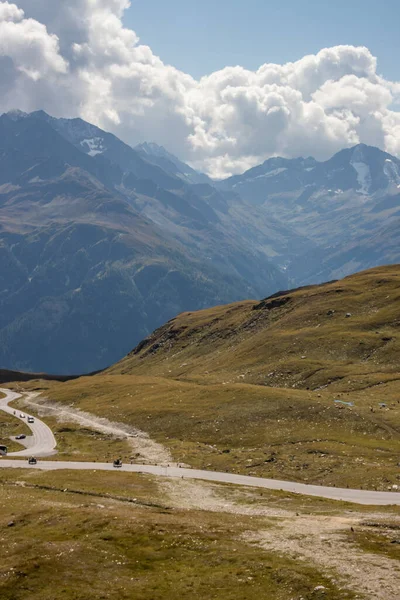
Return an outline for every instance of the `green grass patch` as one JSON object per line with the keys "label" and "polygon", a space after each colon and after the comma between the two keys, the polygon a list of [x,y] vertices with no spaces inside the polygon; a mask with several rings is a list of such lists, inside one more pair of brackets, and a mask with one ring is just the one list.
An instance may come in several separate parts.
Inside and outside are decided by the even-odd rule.
{"label": "green grass patch", "polygon": [[[330,578],[320,573],[312,566],[257,548],[243,541],[244,532],[257,530],[261,523],[256,519],[193,511],[172,511],[130,504],[113,499],[99,499],[77,493],[2,484],[0,488],[0,521],[2,544],[2,562],[0,568],[0,595],[4,600],[81,599],[121,599],[144,598],[154,600],[184,598],[233,600],[237,598],[253,600],[263,597],[285,600],[289,597],[302,597],[306,600],[342,600],[356,597],[352,592],[337,588]],[[107,489],[112,491],[117,473],[107,480]],[[19,479],[34,480],[27,474],[17,473]],[[321,585],[325,587],[324,594],[314,588]],[[147,481],[141,478],[142,493]],[[132,483],[140,482],[140,477],[134,477]]]}
{"label": "green grass patch", "polygon": [[0,445],[6,445],[8,449],[8,452],[23,450],[25,447],[17,442],[11,440],[9,436],[16,436],[24,433],[26,436],[31,435],[31,431],[25,423],[2,411],[0,411]]}
{"label": "green grass patch", "polygon": [[394,524],[376,523],[374,527],[364,527],[348,533],[348,539],[359,547],[365,552],[382,555],[392,559],[400,561],[400,523]]}

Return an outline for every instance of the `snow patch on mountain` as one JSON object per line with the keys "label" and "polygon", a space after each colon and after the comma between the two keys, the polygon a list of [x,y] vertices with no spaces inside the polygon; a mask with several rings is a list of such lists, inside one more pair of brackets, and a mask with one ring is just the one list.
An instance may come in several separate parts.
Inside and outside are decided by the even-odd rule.
{"label": "snow patch on mountain", "polygon": [[386,159],[385,161],[384,168],[384,172],[388,179],[390,183],[394,183],[398,188],[400,185],[400,171],[399,166],[394,163],[391,159]]}
{"label": "snow patch on mountain", "polygon": [[289,170],[286,168],[277,168],[267,173],[260,175],[256,176],[255,179],[266,178],[272,177],[277,175],[283,172]]}
{"label": "snow patch on mountain", "polygon": [[87,153],[88,154],[93,157],[99,154],[104,153],[106,149],[104,145],[104,140],[98,137],[97,138],[85,139],[80,142],[80,144],[84,149],[88,148]]}
{"label": "snow patch on mountain", "polygon": [[358,191],[363,194],[368,194],[369,190],[372,180],[371,174],[369,166],[366,163],[359,161],[354,160],[350,162],[352,166],[355,170],[357,174],[357,178],[359,186]]}
{"label": "snow patch on mountain", "polygon": [[260,179],[270,178],[278,175],[289,169],[285,167],[286,168],[277,168],[262,174],[252,177],[246,177],[246,179],[235,184],[231,187],[235,187],[238,185],[243,185],[246,183]]}

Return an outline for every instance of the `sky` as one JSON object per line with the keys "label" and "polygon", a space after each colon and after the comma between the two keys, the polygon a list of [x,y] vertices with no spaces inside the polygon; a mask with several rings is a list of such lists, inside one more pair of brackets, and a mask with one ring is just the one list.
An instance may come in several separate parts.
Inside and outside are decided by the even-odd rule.
{"label": "sky", "polygon": [[145,141],[156,142],[196,168],[218,179],[242,172],[272,156],[294,157],[311,155],[323,161],[341,149],[361,143],[377,146],[400,158],[400,37],[397,32],[400,10],[394,1],[326,0],[213,0],[12,0],[0,0],[0,113],[18,109],[28,112],[41,109],[56,117],[80,117],[118,136],[132,146]]}
{"label": "sky", "polygon": [[157,0],[148,1],[134,0],[124,16],[124,24],[135,29],[143,43],[151,46],[153,51],[169,63],[197,78],[227,66],[239,65],[254,70],[266,62],[284,63],[297,60],[307,54],[313,54],[325,47],[340,45],[366,46],[378,59],[378,71],[388,78],[400,80],[400,37],[399,33],[400,13],[400,2],[396,0],[265,0]]}

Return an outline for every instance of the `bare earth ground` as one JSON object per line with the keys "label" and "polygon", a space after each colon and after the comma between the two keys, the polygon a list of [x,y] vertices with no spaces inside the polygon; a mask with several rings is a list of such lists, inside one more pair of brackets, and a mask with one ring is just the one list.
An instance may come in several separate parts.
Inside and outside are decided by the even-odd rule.
{"label": "bare earth ground", "polygon": [[[320,570],[331,577],[334,582],[371,600],[394,600],[400,596],[400,562],[378,554],[365,552],[347,539],[350,530],[368,530],[366,523],[379,522],[400,539],[400,532],[392,527],[400,527],[400,516],[392,516],[359,512],[352,515],[346,510],[346,516],[330,515],[308,515],[265,505],[248,505],[239,503],[241,493],[233,494],[233,500],[228,500],[220,486],[204,483],[176,480],[161,483],[170,504],[176,508],[195,509],[244,515],[263,516],[268,518],[268,528],[257,533],[252,532],[245,535],[246,541],[271,551],[313,564]],[[250,498],[253,491],[248,491]]]}
{"label": "bare earth ground", "polygon": [[120,423],[112,422],[105,418],[97,417],[91,414],[69,406],[68,407],[41,397],[38,393],[26,393],[21,400],[24,406],[29,407],[37,411],[39,417],[48,416],[55,417],[59,422],[66,423],[76,423],[81,426],[89,428],[99,432],[117,437],[126,439],[131,446],[134,453],[140,456],[140,460],[161,465],[174,465],[171,453],[162,445],[150,439],[147,433]]}
{"label": "bare earth ground", "polygon": [[352,518],[337,517],[316,517],[300,516],[296,518],[282,520],[279,524],[279,531],[261,531],[257,534],[248,535],[247,539],[268,550],[273,550],[300,560],[306,560],[329,572],[337,572],[335,578],[337,582],[359,593],[364,594],[366,598],[380,600],[389,600],[398,598],[400,587],[400,566],[398,561],[375,554],[363,552],[346,540],[345,535],[352,526],[354,528],[361,525],[362,519],[356,521]]}

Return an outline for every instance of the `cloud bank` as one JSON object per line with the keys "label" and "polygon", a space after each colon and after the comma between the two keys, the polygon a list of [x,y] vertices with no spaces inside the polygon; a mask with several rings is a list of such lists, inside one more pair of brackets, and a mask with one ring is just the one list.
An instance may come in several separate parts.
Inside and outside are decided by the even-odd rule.
{"label": "cloud bank", "polygon": [[249,71],[239,66],[222,69],[198,80],[163,62],[148,46],[141,45],[135,32],[123,27],[122,16],[131,3],[127,0],[18,0],[14,3],[0,1],[0,113],[17,108],[27,111],[43,109],[55,116],[81,117],[111,131],[132,145],[144,141],[156,141],[196,167],[218,178],[240,172],[274,155],[290,157],[311,155],[324,160],[341,148],[362,142],[380,147],[400,157],[400,113],[395,110],[400,103],[400,82],[391,82],[378,75],[376,58],[365,47],[337,46],[283,65],[265,63],[256,71]]}

